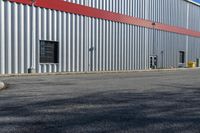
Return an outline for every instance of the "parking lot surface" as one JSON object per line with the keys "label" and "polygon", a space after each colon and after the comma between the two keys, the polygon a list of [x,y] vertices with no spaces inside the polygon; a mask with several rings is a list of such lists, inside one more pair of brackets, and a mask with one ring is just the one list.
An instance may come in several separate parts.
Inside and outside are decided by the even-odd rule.
{"label": "parking lot surface", "polygon": [[10,77],[1,77],[0,80],[9,83],[9,88],[0,92],[0,133],[83,133],[100,133],[104,132],[115,133],[200,133],[200,70],[196,69],[197,70],[186,70],[162,72],[142,72],[118,73],[96,74],[64,75],[34,76]]}

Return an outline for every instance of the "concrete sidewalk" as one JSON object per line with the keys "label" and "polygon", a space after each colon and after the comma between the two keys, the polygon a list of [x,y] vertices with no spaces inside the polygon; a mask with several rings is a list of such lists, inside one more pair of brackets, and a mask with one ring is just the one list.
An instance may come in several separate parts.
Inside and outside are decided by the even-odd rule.
{"label": "concrete sidewalk", "polygon": [[0,75],[0,77],[15,77],[30,76],[42,76],[57,75],[75,75],[90,74],[108,74],[123,73],[131,73],[146,72],[162,72],[177,71],[187,71],[196,70],[200,70],[200,68],[174,68],[170,69],[152,69],[142,70],[138,70],[122,71],[97,71],[81,72],[66,72],[50,73],[32,73],[16,74],[6,74]]}

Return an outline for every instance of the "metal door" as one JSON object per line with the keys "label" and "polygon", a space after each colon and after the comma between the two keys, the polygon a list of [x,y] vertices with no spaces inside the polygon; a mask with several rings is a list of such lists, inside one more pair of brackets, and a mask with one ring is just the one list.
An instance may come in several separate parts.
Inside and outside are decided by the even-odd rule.
{"label": "metal door", "polygon": [[150,69],[157,69],[158,61],[158,56],[156,55],[152,55],[154,56],[150,56],[150,61],[149,64],[150,62],[149,66],[150,64]]}

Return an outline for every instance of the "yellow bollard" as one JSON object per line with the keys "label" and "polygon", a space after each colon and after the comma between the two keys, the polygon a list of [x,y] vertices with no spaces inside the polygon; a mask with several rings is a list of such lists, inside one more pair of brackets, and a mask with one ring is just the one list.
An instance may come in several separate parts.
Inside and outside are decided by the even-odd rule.
{"label": "yellow bollard", "polygon": [[196,62],[190,61],[187,63],[187,67],[190,68],[195,68],[196,66]]}

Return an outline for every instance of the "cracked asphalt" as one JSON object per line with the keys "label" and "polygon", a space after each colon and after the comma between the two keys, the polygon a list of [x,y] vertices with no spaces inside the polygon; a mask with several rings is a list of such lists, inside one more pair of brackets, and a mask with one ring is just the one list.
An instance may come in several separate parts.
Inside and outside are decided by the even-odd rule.
{"label": "cracked asphalt", "polygon": [[200,69],[196,69],[194,70],[187,70],[159,72],[141,72],[119,73],[95,74],[65,75],[35,76],[11,77],[0,77],[0,80],[9,83],[9,88],[0,92],[0,133],[108,133],[193,133],[200,133]]}

